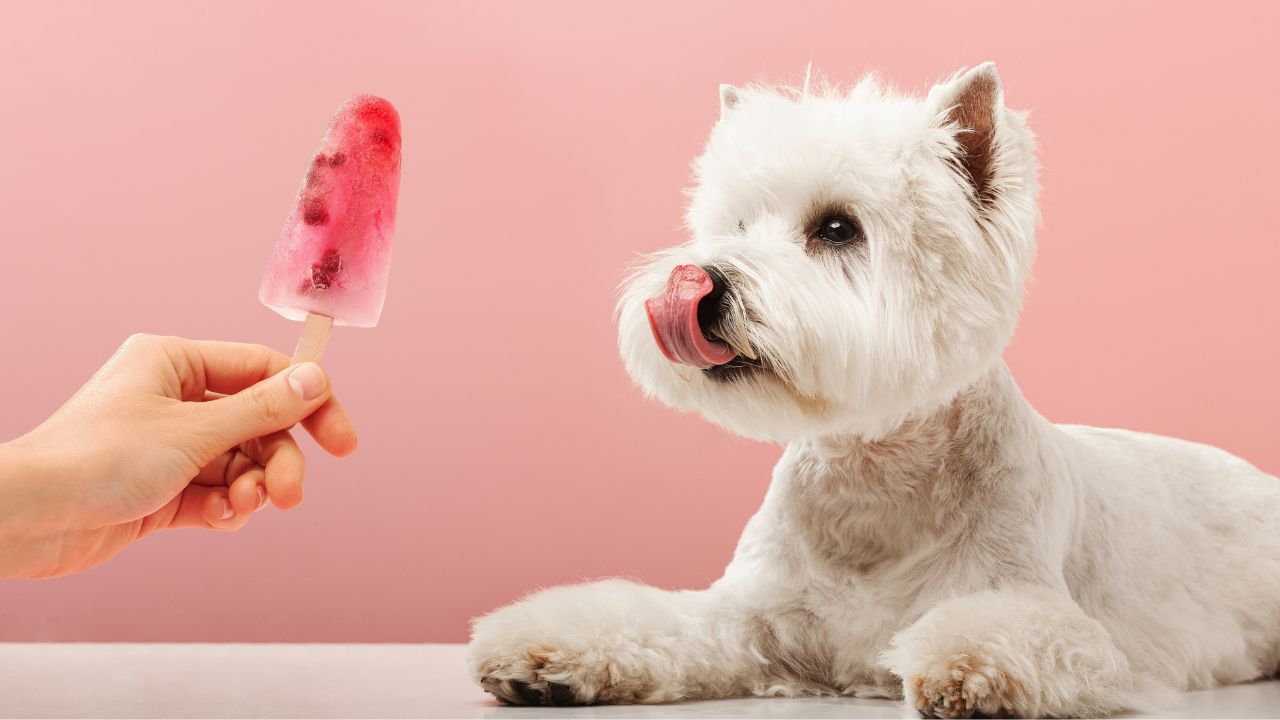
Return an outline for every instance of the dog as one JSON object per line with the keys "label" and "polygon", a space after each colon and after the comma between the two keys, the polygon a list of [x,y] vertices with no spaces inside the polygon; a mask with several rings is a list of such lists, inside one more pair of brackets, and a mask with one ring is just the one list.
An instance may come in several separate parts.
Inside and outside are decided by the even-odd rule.
{"label": "dog", "polygon": [[468,661],[471,675],[488,692],[512,704],[652,703],[746,696],[835,695],[900,699],[925,716],[1094,716],[1167,705],[1181,691],[1265,677],[1280,668],[1280,480],[1217,448],[1130,431],[1050,424],[1025,401],[1002,358],[1020,311],[1039,219],[1036,144],[1025,115],[1006,108],[998,70],[990,62],[956,74],[921,96],[903,95],[868,77],[849,90],[721,87],[719,120],[694,168],[696,181],[687,215],[691,241],[647,257],[623,284],[618,307],[620,353],[640,388],[677,410],[693,411],[743,436],[786,444],[762,507],[749,521],[724,576],[704,591],[666,591],[619,579],[544,590],[474,621]]}

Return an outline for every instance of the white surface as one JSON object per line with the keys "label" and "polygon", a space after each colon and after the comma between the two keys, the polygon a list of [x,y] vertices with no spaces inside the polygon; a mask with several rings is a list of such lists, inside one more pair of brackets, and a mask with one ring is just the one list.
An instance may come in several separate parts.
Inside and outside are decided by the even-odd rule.
{"label": "white surface", "polygon": [[[464,674],[462,645],[447,645],[39,644],[0,644],[0,717],[254,717],[599,718],[841,718],[911,717],[897,702],[818,698],[729,700],[671,705],[564,708],[521,708],[501,706],[474,686]],[[1186,706],[1167,712],[1163,717],[1274,718],[1280,715],[1280,682],[1263,682],[1186,695]]]}

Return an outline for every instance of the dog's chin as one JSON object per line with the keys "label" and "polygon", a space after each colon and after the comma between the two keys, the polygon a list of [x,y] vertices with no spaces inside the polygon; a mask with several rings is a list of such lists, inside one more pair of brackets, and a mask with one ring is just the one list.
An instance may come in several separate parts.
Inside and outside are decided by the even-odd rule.
{"label": "dog's chin", "polygon": [[728,363],[711,367],[702,371],[703,375],[714,383],[722,383],[748,382],[765,373],[776,376],[763,360],[748,358],[742,355],[738,355]]}
{"label": "dog's chin", "polygon": [[680,409],[695,411],[706,419],[740,436],[758,440],[784,443],[825,434],[835,421],[834,402],[801,393],[772,368],[767,361],[738,356],[732,362],[699,371],[691,393],[682,398],[683,402],[668,403]]}
{"label": "dog's chin", "polygon": [[833,437],[879,437],[892,430],[910,413],[900,408],[883,407],[874,411],[864,403],[856,406],[842,398],[802,392],[763,362],[741,358],[726,364],[701,371],[693,393],[684,397],[684,403],[669,403],[680,409],[695,411],[706,419],[742,437],[770,442],[785,443]]}
{"label": "dog's chin", "polygon": [[787,380],[788,373],[777,371],[767,357],[752,359],[740,354],[728,363],[705,369],[673,364],[659,352],[643,314],[629,306],[622,311],[620,350],[629,373],[648,395],[677,410],[697,413],[707,420],[743,437],[759,440],[784,443],[827,434],[846,425],[847,403],[835,397],[825,397],[800,390]]}

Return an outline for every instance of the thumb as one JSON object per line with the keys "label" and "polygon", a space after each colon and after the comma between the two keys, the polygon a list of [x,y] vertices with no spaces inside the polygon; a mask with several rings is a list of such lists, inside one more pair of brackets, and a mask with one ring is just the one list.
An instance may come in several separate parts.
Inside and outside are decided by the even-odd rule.
{"label": "thumb", "polygon": [[306,362],[288,368],[235,394],[200,404],[209,424],[205,426],[219,440],[218,445],[225,448],[293,426],[323,405],[330,398],[330,384],[326,374],[316,363]]}

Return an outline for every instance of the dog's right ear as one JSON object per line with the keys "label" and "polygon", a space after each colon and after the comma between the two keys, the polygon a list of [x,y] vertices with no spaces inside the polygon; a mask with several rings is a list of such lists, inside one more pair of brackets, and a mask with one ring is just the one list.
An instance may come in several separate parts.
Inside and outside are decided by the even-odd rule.
{"label": "dog's right ear", "polygon": [[937,114],[937,122],[953,129],[957,148],[956,159],[972,183],[975,196],[981,204],[992,200],[994,180],[1000,169],[998,165],[999,151],[997,141],[1004,108],[1001,82],[993,62],[986,62],[932,88],[927,100]]}
{"label": "dog's right ear", "polygon": [[727,84],[721,84],[719,89],[720,95],[720,117],[722,120],[727,116],[728,112],[740,102],[741,98],[740,91],[734,86]]}

